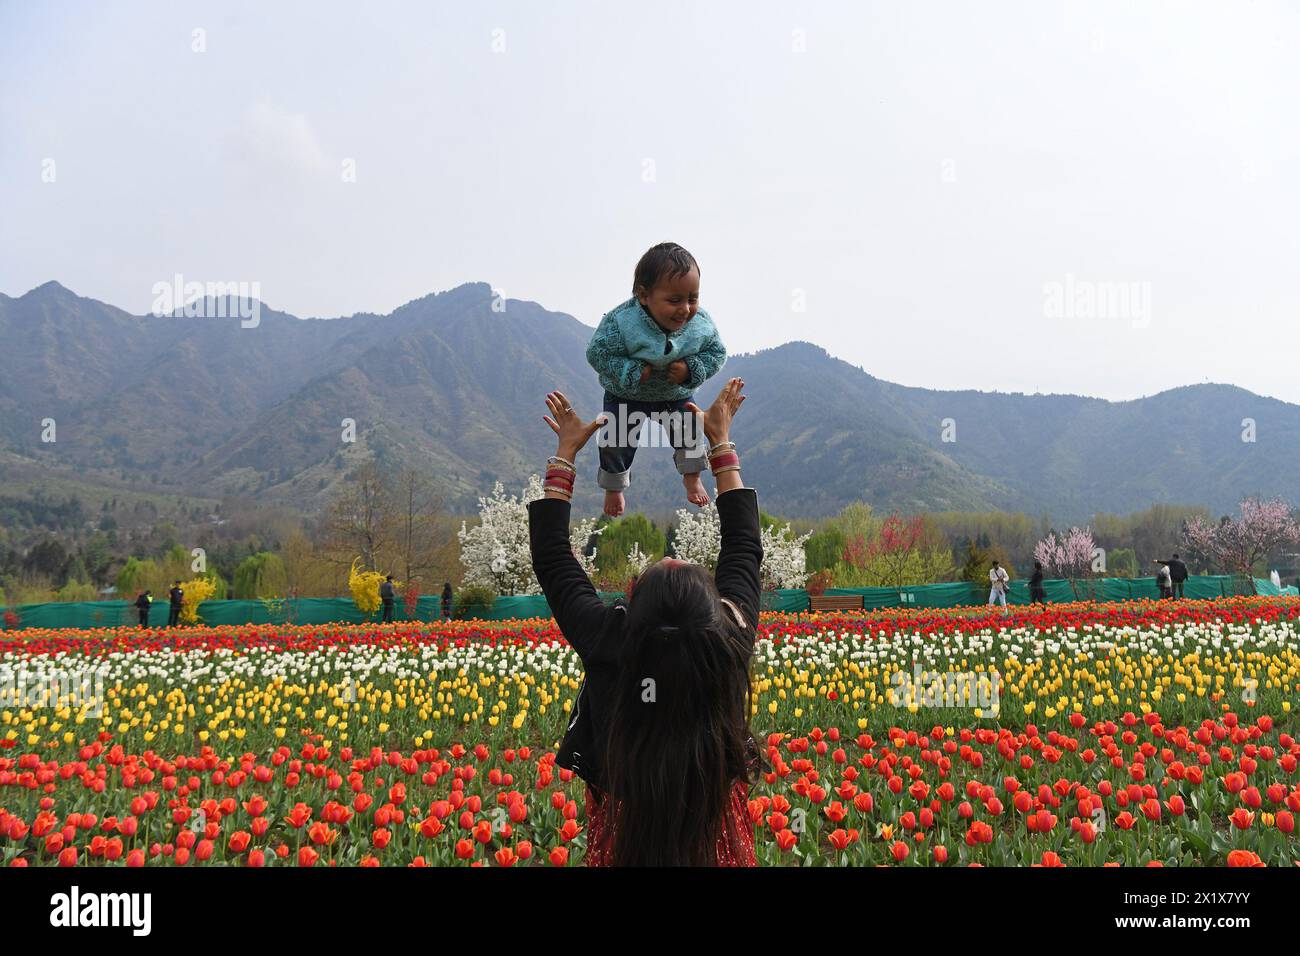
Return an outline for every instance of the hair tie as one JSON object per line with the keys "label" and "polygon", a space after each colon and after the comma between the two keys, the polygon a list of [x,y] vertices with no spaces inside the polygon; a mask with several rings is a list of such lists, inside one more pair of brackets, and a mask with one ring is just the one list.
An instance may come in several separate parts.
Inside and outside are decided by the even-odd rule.
{"label": "hair tie", "polygon": [[678,631],[680,627],[673,625],[661,625],[659,628],[660,632],[665,633],[673,633]]}

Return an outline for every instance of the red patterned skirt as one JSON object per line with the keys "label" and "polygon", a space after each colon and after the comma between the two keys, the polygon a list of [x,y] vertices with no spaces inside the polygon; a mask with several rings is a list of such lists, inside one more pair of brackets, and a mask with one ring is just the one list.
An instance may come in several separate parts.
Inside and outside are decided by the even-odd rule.
{"label": "red patterned skirt", "polygon": [[[748,813],[748,783],[738,780],[733,786],[728,807],[728,824],[718,839],[716,847],[717,865],[725,867],[756,867],[753,824]],[[586,789],[585,812],[587,823],[587,846],[585,861],[588,866],[609,866],[613,850],[608,825],[608,801],[601,792],[588,785]]]}

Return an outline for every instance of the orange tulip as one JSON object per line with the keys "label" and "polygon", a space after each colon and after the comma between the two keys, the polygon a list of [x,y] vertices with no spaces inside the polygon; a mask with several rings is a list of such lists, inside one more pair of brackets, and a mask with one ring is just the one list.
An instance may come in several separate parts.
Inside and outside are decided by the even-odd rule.
{"label": "orange tulip", "polygon": [[1245,867],[1254,868],[1266,866],[1258,855],[1250,851],[1239,849],[1228,852],[1227,863],[1229,867]]}

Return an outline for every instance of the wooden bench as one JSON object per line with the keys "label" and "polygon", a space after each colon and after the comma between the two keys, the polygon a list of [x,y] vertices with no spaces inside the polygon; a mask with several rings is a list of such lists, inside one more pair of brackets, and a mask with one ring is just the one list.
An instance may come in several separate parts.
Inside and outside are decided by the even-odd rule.
{"label": "wooden bench", "polygon": [[864,609],[864,596],[860,595],[810,595],[810,612],[860,610]]}

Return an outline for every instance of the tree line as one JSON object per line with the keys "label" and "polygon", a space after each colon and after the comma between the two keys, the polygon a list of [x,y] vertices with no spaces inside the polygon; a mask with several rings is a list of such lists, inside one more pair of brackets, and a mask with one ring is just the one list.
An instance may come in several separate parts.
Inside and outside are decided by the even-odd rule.
{"label": "tree line", "polygon": [[[254,501],[228,500],[206,515],[178,500],[166,520],[125,526],[106,501],[98,519],[77,500],[41,500],[22,513],[56,521],[56,528],[33,536],[28,525],[0,527],[0,589],[6,606],[51,601],[129,598],[146,589],[162,595],[173,581],[204,577],[213,583],[215,596],[252,599],[347,596],[353,568],[393,575],[409,592],[436,594],[447,581],[459,590],[468,576],[459,528],[481,523],[451,514],[436,484],[414,468],[389,471],[369,462],[348,474],[320,514],[304,518]],[[777,546],[797,543],[803,555],[802,577],[810,586],[903,586],[956,580],[982,583],[995,559],[1015,578],[1029,575],[1037,549],[1048,535],[1064,534],[1047,517],[1002,511],[883,513],[862,502],[850,504],[834,516],[785,522],[779,516],[761,515],[768,540]],[[1129,515],[1097,513],[1087,527],[1093,543],[1104,552],[1105,577],[1145,577],[1153,574],[1152,562],[1180,549],[1194,574],[1239,570],[1243,559],[1209,547],[1187,548],[1189,527],[1208,533],[1239,519],[1213,516],[1204,507],[1161,504]],[[679,551],[675,540],[683,518],[661,525],[641,513],[614,519],[602,515],[578,547],[590,556],[591,573],[598,590],[619,591],[651,561]],[[1287,581],[1295,581],[1298,544],[1283,537],[1248,557],[1252,570],[1261,576],[1276,567]],[[138,501],[132,509],[137,520],[143,506]],[[788,559],[780,577],[790,579]]]}

